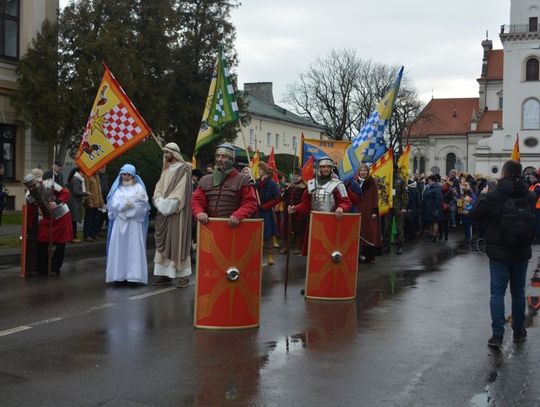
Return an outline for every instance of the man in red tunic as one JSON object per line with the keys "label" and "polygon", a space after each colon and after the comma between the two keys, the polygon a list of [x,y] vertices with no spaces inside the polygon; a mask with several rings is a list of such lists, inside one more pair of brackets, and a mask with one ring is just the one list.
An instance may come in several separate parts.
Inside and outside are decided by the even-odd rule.
{"label": "man in red tunic", "polygon": [[[25,177],[25,185],[29,180],[31,176],[35,178],[37,193],[41,194],[42,200],[48,207],[48,213],[44,214],[43,208],[41,208],[42,216],[38,229],[37,240],[37,271],[39,275],[48,276],[48,270],[49,244],[57,246],[51,260],[51,270],[58,275],[60,273],[63,262],[65,250],[65,244],[73,239],[71,217],[67,203],[69,196],[68,190],[62,187],[51,179],[42,180],[40,170],[36,171],[34,169],[35,175],[30,174]],[[29,219],[39,209],[34,195],[28,194],[27,201],[31,204],[29,208]]]}
{"label": "man in red tunic", "polygon": [[[296,205],[288,205],[288,213],[296,213],[297,218],[307,217],[310,211],[334,212],[337,219],[341,219],[344,212],[348,212],[352,208],[352,204],[348,196],[344,184],[338,179],[333,176],[333,171],[334,163],[328,156],[323,156],[316,161],[316,178],[308,181],[307,187],[302,196],[302,202]],[[307,246],[308,238],[305,239],[302,255],[307,255]],[[309,234],[309,226],[305,231]]]}
{"label": "man in red tunic", "polygon": [[192,195],[192,212],[194,217],[203,224],[207,224],[210,217],[228,218],[229,227],[236,227],[242,219],[250,218],[255,213],[258,204],[253,181],[249,176],[241,173],[235,169],[233,165],[235,159],[234,148],[229,142],[218,146],[215,152],[215,167],[213,172],[204,176],[199,183],[199,187]]}

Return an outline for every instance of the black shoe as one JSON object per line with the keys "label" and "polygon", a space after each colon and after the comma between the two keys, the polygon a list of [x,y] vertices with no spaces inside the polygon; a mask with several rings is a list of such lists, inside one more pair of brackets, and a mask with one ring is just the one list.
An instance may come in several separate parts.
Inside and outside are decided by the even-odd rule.
{"label": "black shoe", "polygon": [[172,279],[166,276],[159,276],[153,281],[152,285],[154,286],[158,286],[167,285],[172,283]]}
{"label": "black shoe", "polygon": [[521,343],[525,341],[527,336],[527,330],[524,328],[518,331],[514,331],[513,336],[513,342],[516,343]]}
{"label": "black shoe", "polygon": [[493,335],[488,341],[488,346],[498,348],[502,347],[503,335]]}
{"label": "black shoe", "polygon": [[401,245],[400,245],[397,247],[396,254],[400,255],[403,254],[403,250]]}

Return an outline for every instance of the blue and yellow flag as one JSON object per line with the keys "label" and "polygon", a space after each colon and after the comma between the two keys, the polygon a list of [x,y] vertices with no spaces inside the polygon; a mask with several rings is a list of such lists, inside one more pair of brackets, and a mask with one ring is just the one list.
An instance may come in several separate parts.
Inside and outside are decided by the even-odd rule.
{"label": "blue and yellow flag", "polygon": [[388,150],[385,154],[383,154],[371,168],[371,175],[375,180],[378,188],[379,214],[381,216],[385,215],[393,206],[393,154],[392,150]]}
{"label": "blue and yellow flag", "polygon": [[237,103],[234,96],[234,90],[228,70],[222,56],[222,51],[220,50],[215,64],[213,74],[197,139],[193,155],[196,156],[201,147],[207,144],[219,136],[219,130],[227,124],[239,120],[239,112]]}
{"label": "blue and yellow flag", "polygon": [[404,67],[401,67],[395,80],[392,86],[377,106],[355,138],[353,140],[339,164],[339,171],[340,179],[344,181],[354,177],[361,163],[374,163],[386,152],[386,146],[383,137],[386,127],[389,123],[396,97],[398,93]]}

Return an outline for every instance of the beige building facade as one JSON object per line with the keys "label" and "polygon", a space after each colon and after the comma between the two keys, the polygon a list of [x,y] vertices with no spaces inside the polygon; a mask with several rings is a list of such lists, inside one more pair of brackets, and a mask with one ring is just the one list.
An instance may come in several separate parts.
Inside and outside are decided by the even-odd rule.
{"label": "beige building facade", "polygon": [[24,199],[24,190],[21,181],[29,170],[38,166],[48,169],[52,160],[52,155],[47,144],[36,140],[32,133],[16,115],[15,109],[11,102],[11,97],[17,90],[16,68],[19,60],[25,53],[32,40],[39,31],[43,22],[47,19],[51,21],[56,21],[59,4],[59,0],[12,0],[0,2],[0,161],[5,166],[4,184],[9,192],[6,209],[21,209]]}

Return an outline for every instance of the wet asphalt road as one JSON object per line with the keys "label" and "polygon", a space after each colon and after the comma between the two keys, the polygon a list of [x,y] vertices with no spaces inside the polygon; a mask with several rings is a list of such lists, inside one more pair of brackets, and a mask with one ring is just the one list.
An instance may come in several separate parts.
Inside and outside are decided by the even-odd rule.
{"label": "wet asphalt road", "polygon": [[[487,258],[454,241],[447,243],[420,243],[407,245],[403,256],[391,255],[376,259],[378,264],[360,265],[357,301],[342,302],[306,301],[300,293],[304,283],[305,259],[292,255],[288,295],[283,294],[284,256],[278,257],[277,265],[264,267],[260,328],[232,332],[195,330],[192,326],[194,286],[179,290],[172,287],[115,287],[104,284],[104,258],[67,260],[60,278],[20,280],[17,268],[0,267],[0,406],[229,406],[437,406],[540,405],[540,393],[533,384],[540,387],[540,331],[534,324],[529,329],[529,340],[520,347],[510,343],[508,334],[503,352],[492,351],[485,345],[490,333],[488,303],[489,299]],[[535,263],[540,250],[537,245],[531,264]]]}

